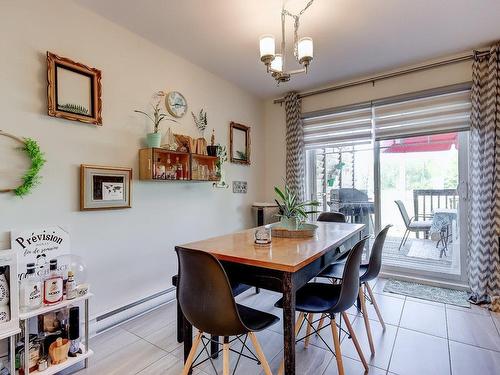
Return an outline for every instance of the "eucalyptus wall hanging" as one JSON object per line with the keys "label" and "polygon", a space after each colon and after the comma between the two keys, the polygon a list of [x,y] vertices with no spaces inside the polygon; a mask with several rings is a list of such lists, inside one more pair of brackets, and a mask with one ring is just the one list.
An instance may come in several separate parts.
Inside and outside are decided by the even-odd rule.
{"label": "eucalyptus wall hanging", "polygon": [[40,184],[40,178],[39,173],[46,161],[42,152],[39,147],[38,143],[34,140],[30,138],[21,138],[11,134],[4,132],[0,130],[0,136],[5,136],[19,142],[22,146],[18,149],[23,151],[30,160],[31,164],[30,168],[25,172],[22,178],[23,183],[20,186],[12,188],[6,188],[0,189],[0,193],[8,193],[12,192],[17,196],[22,197],[28,195],[36,185]]}

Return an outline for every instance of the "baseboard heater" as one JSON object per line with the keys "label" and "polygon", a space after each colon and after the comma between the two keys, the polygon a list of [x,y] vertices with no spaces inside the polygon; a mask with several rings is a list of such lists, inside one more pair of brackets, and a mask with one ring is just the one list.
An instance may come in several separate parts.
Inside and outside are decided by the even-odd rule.
{"label": "baseboard heater", "polygon": [[144,314],[167,303],[172,302],[175,298],[175,287],[171,287],[167,289],[154,294],[111,311],[96,317],[92,323],[91,336],[107,330],[134,318]]}

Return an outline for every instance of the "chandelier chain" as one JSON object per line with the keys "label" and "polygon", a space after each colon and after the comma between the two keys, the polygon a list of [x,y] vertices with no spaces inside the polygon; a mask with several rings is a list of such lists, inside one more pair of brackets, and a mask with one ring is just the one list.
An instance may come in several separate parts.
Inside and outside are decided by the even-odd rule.
{"label": "chandelier chain", "polygon": [[294,55],[297,59],[298,55],[298,31],[300,23],[300,18],[307,9],[313,4],[314,0],[309,0],[309,1],[306,5],[298,14],[294,14],[284,8],[282,10],[282,14],[286,16],[288,16],[294,19]]}

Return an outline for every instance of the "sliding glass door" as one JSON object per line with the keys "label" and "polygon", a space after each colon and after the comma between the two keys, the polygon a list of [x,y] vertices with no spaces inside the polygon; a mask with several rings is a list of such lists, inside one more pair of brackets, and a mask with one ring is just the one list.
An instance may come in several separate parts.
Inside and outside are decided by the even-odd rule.
{"label": "sliding glass door", "polygon": [[377,232],[387,224],[392,224],[383,253],[383,271],[414,277],[459,282],[465,280],[467,230],[467,156],[470,109],[470,91],[466,84],[443,88],[309,114],[303,118],[306,153],[306,190],[308,198],[319,200],[323,211],[339,211],[345,214],[349,222],[364,223],[371,242]]}
{"label": "sliding glass door", "polygon": [[380,175],[378,190],[380,210],[379,211],[381,228],[389,223],[393,225],[386,240],[383,253],[385,271],[412,275],[459,281],[464,277],[464,248],[466,231],[462,229],[465,216],[461,213],[466,210],[464,181],[467,174],[467,132],[453,132],[441,134],[383,140],[378,143],[378,155]]}

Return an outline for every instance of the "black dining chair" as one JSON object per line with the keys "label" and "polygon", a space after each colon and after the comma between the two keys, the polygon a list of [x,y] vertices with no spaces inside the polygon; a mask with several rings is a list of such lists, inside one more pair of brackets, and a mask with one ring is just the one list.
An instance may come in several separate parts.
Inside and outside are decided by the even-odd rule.
{"label": "black dining chair", "polygon": [[[210,339],[205,334],[224,337],[223,348],[223,375],[230,374],[229,352],[233,351],[241,356],[245,347],[253,358],[249,356],[244,357],[256,360],[262,367],[266,375],[272,374],[268,363],[254,332],[261,331],[276,323],[280,319],[271,314],[237,304],[232,293],[231,286],[225,271],[219,261],[211,254],[204,252],[180,248],[176,248],[179,266],[179,275],[177,291],[177,297],[184,316],[191,324],[199,330],[185,363],[182,374],[187,375],[201,353],[195,358],[196,351],[201,341],[208,358],[194,365],[195,366],[208,360],[213,361],[207,349]],[[230,344],[237,340],[243,344],[240,352],[231,349]],[[256,352],[256,356],[245,343],[249,335]],[[235,371],[239,362],[239,357],[234,370]]]}
{"label": "black dining chair", "polygon": [[340,212],[323,212],[318,216],[317,221],[330,222],[337,222],[344,223],[346,222],[346,218],[344,214]]}
{"label": "black dining chair", "polygon": [[[363,354],[355,333],[348,318],[346,311],[354,305],[359,293],[360,262],[365,243],[367,236],[354,245],[347,258],[343,271],[341,284],[315,283],[317,282],[308,283],[298,290],[296,294],[296,310],[300,312],[295,328],[296,335],[298,335],[304,323],[311,327],[320,338],[335,356],[336,358],[339,375],[343,375],[344,371],[341,352],[339,332],[337,326],[337,321],[336,314],[340,314],[344,322],[366,372],[368,369],[368,365]],[[318,313],[324,314],[330,319],[330,323],[334,344],[334,351],[330,349],[330,346],[322,339],[318,329],[314,329],[313,315]],[[282,298],[274,305],[282,309]],[[278,374],[282,374],[284,366],[284,362],[282,362]],[[320,328],[323,329],[328,326]]]}
{"label": "black dining chair", "polygon": [[[368,313],[367,312],[365,299],[373,304],[380,323],[385,332],[386,327],[379,308],[371,288],[368,282],[377,278],[380,272],[382,264],[382,253],[387,233],[392,225],[386,225],[378,234],[375,239],[370,255],[368,264],[360,264],[360,280],[359,298],[360,306],[366,329],[369,343],[372,354],[375,354],[375,351]],[[342,282],[344,275],[344,264],[333,264],[329,266],[321,273],[317,276],[328,278]],[[366,288],[368,295],[366,294],[364,290]]]}

